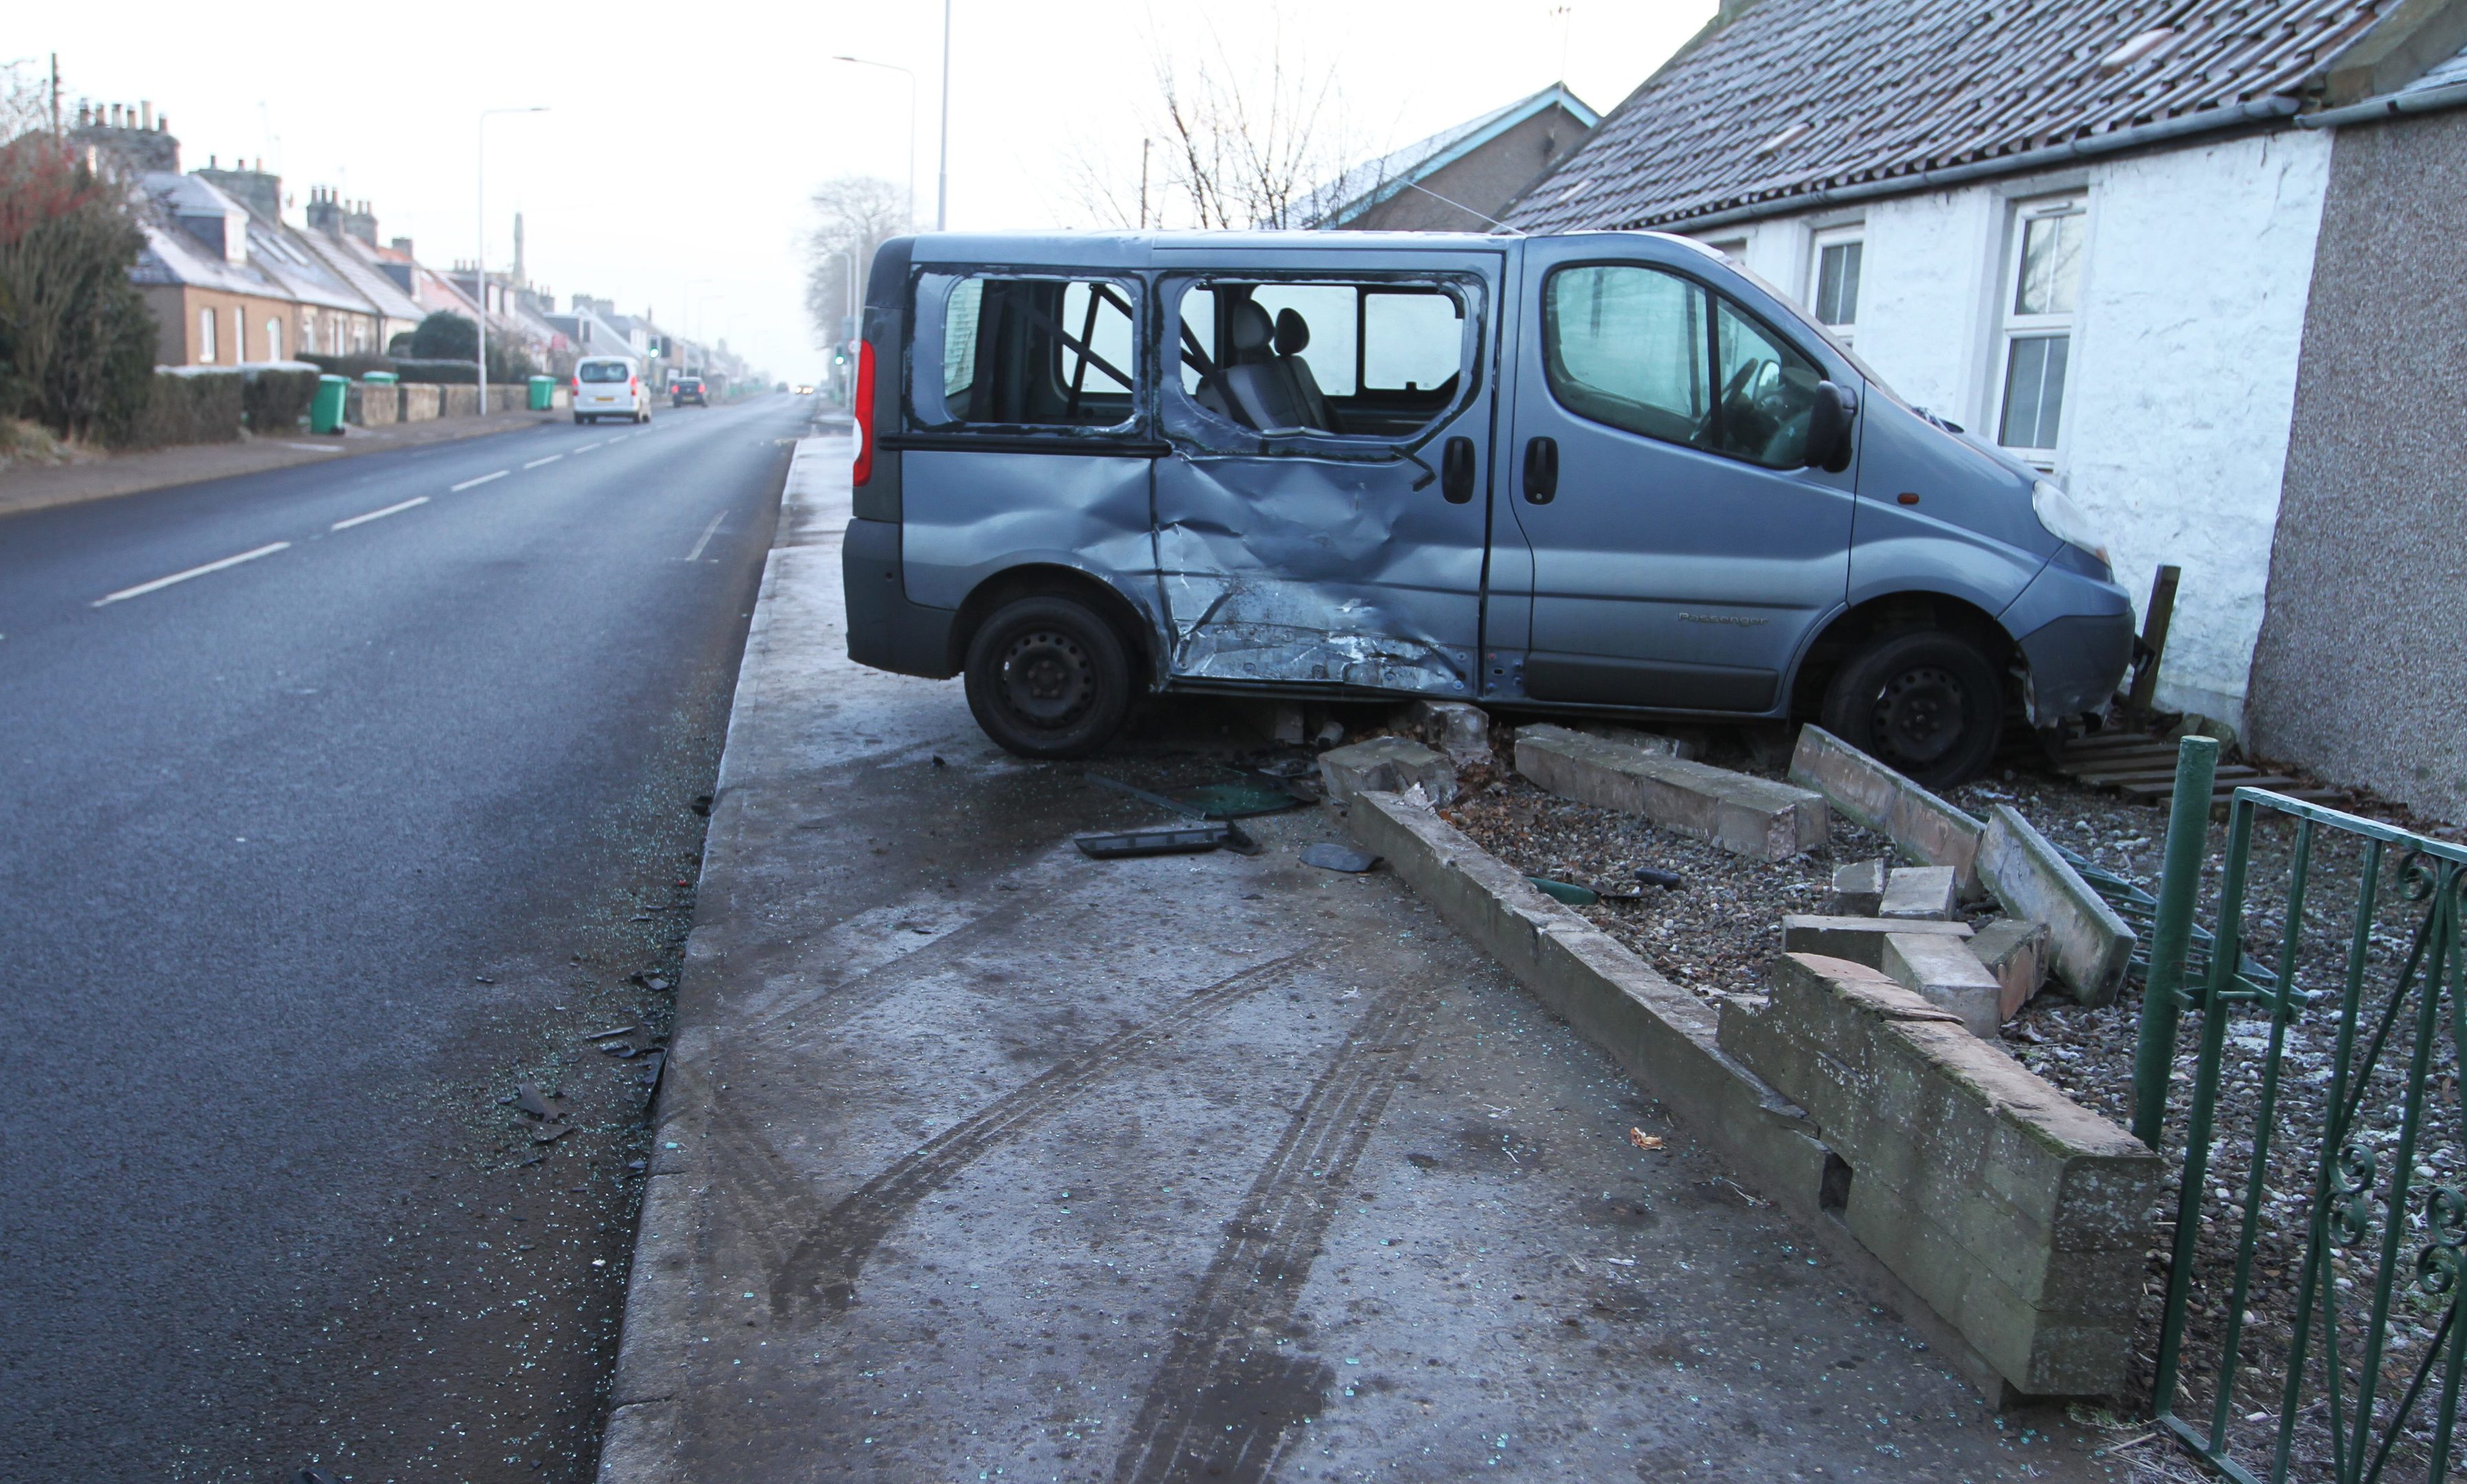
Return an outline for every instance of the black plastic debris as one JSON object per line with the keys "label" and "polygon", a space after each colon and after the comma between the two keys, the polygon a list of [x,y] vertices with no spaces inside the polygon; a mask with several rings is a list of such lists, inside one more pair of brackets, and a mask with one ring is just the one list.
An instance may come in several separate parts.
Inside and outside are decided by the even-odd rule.
{"label": "black plastic debris", "polygon": [[554,1114],[555,1109],[549,1096],[532,1082],[518,1083],[513,1102],[519,1110],[533,1117],[545,1120]]}
{"label": "black plastic debris", "polygon": [[630,1034],[640,1029],[638,1024],[627,1024],[619,1027],[588,1034],[582,1039],[587,1041],[598,1041],[610,1039]]}
{"label": "black plastic debris", "polygon": [[1528,875],[1524,879],[1530,884],[1560,902],[1575,906],[1594,905],[1601,900],[1601,894],[1588,886],[1541,877]]}
{"label": "black plastic debris", "polygon": [[296,1476],[294,1484],[339,1484],[335,1476],[323,1471],[312,1469],[303,1469]]}
{"label": "black plastic debris", "polygon": [[1227,848],[1241,854],[1256,854],[1258,847],[1231,821],[1212,821],[1203,824],[1121,833],[1088,834],[1075,837],[1074,843],[1083,854],[1096,860],[1202,853]]}
{"label": "black plastic debris", "polygon": [[713,795],[697,795],[690,804],[690,810],[699,816],[708,817],[711,813],[713,803]]}
{"label": "black plastic debris", "polygon": [[1301,854],[1301,859],[1305,864],[1333,871],[1353,874],[1365,873],[1373,869],[1382,858],[1378,856],[1347,846],[1323,842],[1305,848]]}
{"label": "black plastic debris", "polygon": [[572,1127],[567,1125],[550,1125],[537,1130],[532,1136],[532,1144],[537,1145],[550,1145],[564,1137],[573,1131]]}
{"label": "black plastic debris", "polygon": [[1683,890],[1686,882],[1681,875],[1656,868],[1640,866],[1635,868],[1633,873],[1636,879],[1644,884],[1671,890]]}

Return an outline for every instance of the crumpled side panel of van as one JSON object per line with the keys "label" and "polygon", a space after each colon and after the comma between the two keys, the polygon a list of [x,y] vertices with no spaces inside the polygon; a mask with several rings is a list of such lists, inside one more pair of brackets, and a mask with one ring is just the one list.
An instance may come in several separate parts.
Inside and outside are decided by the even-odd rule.
{"label": "crumpled side panel of van", "polygon": [[1472,695],[1475,659],[1464,594],[1479,590],[1479,554],[1427,540],[1395,516],[1396,505],[1369,490],[1360,465],[1303,458],[1279,459],[1264,471],[1257,461],[1199,459],[1165,460],[1157,469],[1157,554],[1173,675],[1187,679],[1325,683],[1458,696]]}

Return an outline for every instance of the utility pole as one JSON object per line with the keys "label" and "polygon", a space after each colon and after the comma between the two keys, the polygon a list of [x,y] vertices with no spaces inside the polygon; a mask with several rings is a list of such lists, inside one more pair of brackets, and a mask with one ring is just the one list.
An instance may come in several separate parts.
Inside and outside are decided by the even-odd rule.
{"label": "utility pole", "polygon": [[951,37],[951,0],[944,0],[943,32],[940,94],[940,121],[938,132],[939,160],[936,230],[939,232],[947,230],[948,167],[948,145]]}
{"label": "utility pole", "polygon": [[57,55],[55,51],[50,56],[50,105],[52,131],[57,139],[62,136],[62,120],[60,104],[60,83]]}
{"label": "utility pole", "polygon": [[1146,230],[1149,224],[1150,156],[1153,143],[1152,139],[1143,137],[1143,147],[1139,217],[1140,230]]}

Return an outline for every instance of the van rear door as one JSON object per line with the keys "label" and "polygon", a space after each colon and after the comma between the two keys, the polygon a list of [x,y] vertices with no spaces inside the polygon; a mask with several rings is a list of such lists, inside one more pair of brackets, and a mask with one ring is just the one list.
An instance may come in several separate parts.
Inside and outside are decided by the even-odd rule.
{"label": "van rear door", "polygon": [[1846,362],[1810,336],[1792,333],[1788,312],[1693,246],[1643,236],[1591,235],[1528,240],[1518,291],[1519,343],[1514,355],[1513,443],[1502,474],[1517,492],[1505,500],[1530,551],[1530,625],[1518,690],[1512,651],[1518,627],[1503,594],[1519,562],[1495,559],[1493,640],[1503,696],[1731,714],[1772,713],[1787,703],[1781,684],[1806,639],[1845,602],[1856,466],[1838,473],[1801,466],[1817,382],[1858,383]]}
{"label": "van rear door", "polygon": [[1192,248],[1157,252],[1162,326],[1159,422],[1171,450],[1155,471],[1156,559],[1171,676],[1186,685],[1317,684],[1470,698],[1477,684],[1493,409],[1495,327],[1504,255],[1479,252]]}

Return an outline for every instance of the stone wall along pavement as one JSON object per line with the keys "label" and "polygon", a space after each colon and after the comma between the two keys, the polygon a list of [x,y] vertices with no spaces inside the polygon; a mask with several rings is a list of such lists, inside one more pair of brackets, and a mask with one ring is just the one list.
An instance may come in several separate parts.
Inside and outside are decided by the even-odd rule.
{"label": "stone wall along pavement", "polygon": [[1791,782],[1817,791],[1854,821],[1890,838],[1906,860],[1916,864],[1953,867],[1961,895],[1973,895],[1979,886],[1975,856],[1984,829],[1980,822],[1820,727],[1805,724],[1799,733],[1788,773]]}
{"label": "stone wall along pavement", "polygon": [[2009,805],[1996,805],[1977,856],[1980,877],[2012,917],[2048,925],[2050,971],[2083,1005],[2095,1007],[2110,1003],[2120,989],[2137,938],[2132,928],[2091,888],[2048,840]]}
{"label": "stone wall along pavement", "polygon": [[1622,742],[1552,725],[1537,724],[1518,729],[1515,750],[1517,770],[1546,790],[1594,805],[1640,814],[1661,826],[1765,860],[1782,860],[1823,844],[1830,821],[1822,798],[1809,790],[1664,755]]}
{"label": "stone wall along pavement", "polygon": [[441,417],[441,388],[432,384],[405,384],[398,387],[402,400],[401,417],[403,422],[430,421]]}
{"label": "stone wall along pavement", "polygon": [[1734,996],[1721,1008],[1719,1043],[1806,1111],[1839,1165],[1828,1166],[1823,1204],[1852,1234],[1995,1366],[2015,1390],[2031,1395],[2114,1395],[2123,1388],[2161,1161],[2117,1127],[2074,1104],[1953,1016],[1870,968],[1819,955],[1790,952],[1776,964],[1768,997]]}

